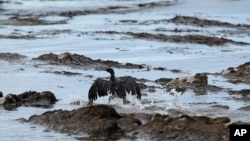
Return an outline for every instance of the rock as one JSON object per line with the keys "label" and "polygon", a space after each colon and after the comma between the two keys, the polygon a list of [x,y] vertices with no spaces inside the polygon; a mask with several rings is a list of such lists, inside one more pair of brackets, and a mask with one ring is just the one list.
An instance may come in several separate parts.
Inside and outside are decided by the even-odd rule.
{"label": "rock", "polygon": [[246,106],[245,106],[238,109],[239,110],[250,111],[250,105]]}
{"label": "rock", "polygon": [[52,53],[40,55],[39,57],[35,58],[33,58],[33,60],[37,60],[44,61],[48,62],[50,64],[61,65],[65,65],[73,67],[77,67],[92,68],[98,69],[108,67],[124,68],[131,69],[141,69],[145,67],[142,65],[134,64],[130,63],[122,64],[118,62],[109,60],[102,60],[100,59],[94,60],[83,55],[76,54],[72,54],[67,52],[57,55]]}
{"label": "rock", "polygon": [[152,68],[155,70],[165,71],[167,69],[163,67],[158,67],[156,68]]}
{"label": "rock", "polygon": [[192,25],[201,26],[199,27],[210,26],[226,27],[235,28],[241,28],[245,27],[246,28],[250,28],[250,25],[242,24],[243,25],[239,24],[232,24],[227,22],[223,22],[215,20],[201,19],[196,17],[186,16],[176,15],[176,16],[169,20],[167,21],[172,22],[178,24]]}
{"label": "rock", "polygon": [[168,78],[158,78],[160,79],[156,79],[155,82],[156,83],[160,84],[161,85],[165,85],[171,81],[172,80],[174,79]]}
{"label": "rock", "polygon": [[49,91],[38,92],[34,91],[27,91],[18,95],[14,94],[9,94],[4,97],[4,100],[3,105],[5,109],[9,109],[10,110],[14,108],[16,108],[20,106],[27,106],[44,107],[49,107],[54,104],[57,100],[53,93]]}
{"label": "rock", "polygon": [[[167,91],[169,91],[169,92],[173,89],[174,89],[178,92],[184,92],[188,89],[192,89],[196,94],[206,94],[207,90],[208,83],[207,78],[208,78],[206,74],[202,73],[198,73],[194,76],[181,78],[177,78],[170,81],[166,84],[167,86]],[[158,79],[161,80],[165,80],[163,79]]]}
{"label": "rock", "polygon": [[75,72],[63,71],[54,71],[46,70],[44,71],[40,71],[43,73],[52,73],[60,75],[71,76],[82,75],[82,73]]}
{"label": "rock", "polygon": [[229,91],[228,90],[229,94],[239,94],[243,96],[246,96],[250,95],[250,89],[242,89],[238,91],[233,90]]}
{"label": "rock", "polygon": [[10,61],[19,60],[25,58],[26,58],[26,56],[18,54],[19,53],[0,53],[0,60]]}
{"label": "rock", "polygon": [[197,73],[194,77],[194,81],[192,83],[192,87],[195,93],[200,94],[205,94],[207,90],[206,88],[208,84],[207,78],[208,79],[207,75],[202,73]]}
{"label": "rock", "polygon": [[173,35],[159,34],[141,33],[137,33],[129,32],[125,34],[127,34],[130,35],[135,38],[151,40],[155,40],[165,42],[185,43],[189,43],[204,44],[211,46],[217,45],[218,46],[225,45],[223,44],[229,43],[239,45],[248,45],[249,43],[244,42],[240,42],[225,38],[221,38],[209,36],[199,35]]}
{"label": "rock", "polygon": [[82,135],[86,136],[87,133],[91,138],[95,138],[96,140],[103,139],[109,139],[115,137],[125,137],[134,139],[139,138],[145,140],[203,140],[224,141],[229,140],[229,129],[227,125],[231,124],[230,119],[226,117],[212,118],[207,117],[203,116],[193,116],[183,115],[179,117],[171,117],[166,115],[154,114],[156,115],[148,114],[118,114],[114,108],[110,106],[106,105],[95,105],[88,107],[84,107],[70,111],[63,110],[59,110],[49,111],[44,113],[40,115],[34,115],[27,119],[22,118],[17,120],[23,123],[28,122],[45,126],[50,130],[52,129],[61,132],[71,134]]}
{"label": "rock", "polygon": [[229,109],[229,106],[227,105],[214,105],[210,107],[216,108]]}
{"label": "rock", "polygon": [[108,137],[118,135],[124,135],[124,131],[129,131],[141,125],[140,121],[132,116],[122,116],[116,112],[114,108],[110,106],[104,105],[93,105],[95,106],[85,107],[70,111],[62,110],[58,110],[46,112],[44,114],[31,116],[28,120],[28,122],[39,124],[46,126],[51,129],[62,132],[66,133],[79,134],[88,134],[94,137]]}
{"label": "rock", "polygon": [[21,106],[22,105],[22,101],[21,100],[17,95],[13,94],[7,94],[9,95],[5,96],[5,99],[3,105],[5,109],[10,109],[8,110]]}
{"label": "rock", "polygon": [[141,124],[142,126],[142,122],[138,119],[137,120],[134,116],[134,114],[130,114],[122,116],[124,118],[120,118],[118,121],[119,128],[120,126],[125,132],[129,132],[134,130],[137,129]]}
{"label": "rock", "polygon": [[140,128],[130,133],[136,137],[141,138],[148,140],[168,140],[175,141],[184,140],[188,140],[219,141],[225,141],[229,140],[229,128],[225,128],[225,124],[229,123],[230,122],[229,118],[225,117],[217,118],[211,118],[202,116],[200,117],[195,117],[197,116],[192,117],[187,115],[183,115],[179,117],[168,117],[170,116],[156,114],[152,120],[143,125]]}
{"label": "rock", "polygon": [[250,89],[243,89],[238,91],[230,90],[228,92],[229,94],[234,95],[240,95],[240,97],[233,97],[234,99],[239,100],[249,101],[250,99]]}
{"label": "rock", "polygon": [[57,100],[53,93],[49,91],[38,92],[34,91],[28,91],[18,95],[18,98],[20,98],[22,102],[23,105],[28,106],[49,106],[55,103]]}
{"label": "rock", "polygon": [[169,35],[161,33],[155,34],[143,32],[126,32],[108,31],[97,31],[94,33],[109,34],[118,34],[127,35],[131,36],[136,39],[153,40],[159,41],[162,42],[166,42],[183,43],[187,43],[204,44],[210,46],[220,46],[224,45],[228,43],[238,45],[249,45],[250,43],[237,41],[222,37],[220,38],[213,36],[197,35],[199,34],[193,35],[194,34],[184,35]]}
{"label": "rock", "polygon": [[240,83],[238,82],[250,83],[250,62],[247,62],[243,64],[238,66],[239,67],[230,67],[227,69],[222,71],[221,74],[223,76],[226,78],[228,78],[228,81],[232,83]]}
{"label": "rock", "polygon": [[163,7],[167,7],[172,5],[175,4],[169,1],[158,1],[160,2],[157,1],[155,2],[141,3],[137,5],[138,7],[143,8],[148,8]]}

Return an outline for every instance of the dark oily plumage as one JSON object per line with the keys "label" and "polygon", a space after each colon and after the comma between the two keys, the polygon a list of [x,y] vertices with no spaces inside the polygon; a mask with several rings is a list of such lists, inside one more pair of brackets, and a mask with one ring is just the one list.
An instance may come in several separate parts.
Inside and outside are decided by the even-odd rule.
{"label": "dark oily plumage", "polygon": [[140,89],[136,82],[135,83],[135,79],[129,76],[127,77],[122,77],[124,78],[117,80],[115,77],[114,69],[108,68],[105,70],[110,73],[110,80],[104,80],[100,78],[97,78],[92,85],[89,90],[88,97],[90,102],[91,102],[90,104],[99,97],[105,96],[109,94],[113,95],[109,98],[109,100],[115,97],[118,97],[123,99],[125,103],[126,92],[129,93],[131,93],[133,95],[137,95],[138,100],[139,99],[141,98],[141,94]]}
{"label": "dark oily plumage", "polygon": [[123,87],[124,87],[126,92],[131,93],[133,95],[137,95],[138,100],[139,99],[141,98],[141,94],[140,89],[134,78],[130,76],[127,76],[122,78],[121,77],[120,81],[123,82]]}
{"label": "dark oily plumage", "polygon": [[0,98],[3,97],[3,94],[1,90],[0,93]]}

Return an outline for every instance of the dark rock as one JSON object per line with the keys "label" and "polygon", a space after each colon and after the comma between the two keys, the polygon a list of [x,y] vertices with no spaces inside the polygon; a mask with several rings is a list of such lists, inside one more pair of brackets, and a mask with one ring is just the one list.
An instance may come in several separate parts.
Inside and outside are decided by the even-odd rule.
{"label": "dark rock", "polygon": [[207,141],[205,140],[212,141],[210,140],[217,141],[225,141],[229,140],[229,128],[225,126],[226,124],[230,122],[229,118],[225,117],[217,118],[202,117],[204,116],[198,117],[194,116],[194,117],[183,115],[179,117],[174,118],[172,117],[156,114],[152,120],[143,125],[139,128],[131,133],[133,135],[136,137],[142,138],[148,140],[170,140],[174,141],[185,140],[202,140]]}
{"label": "dark rock", "polygon": [[200,94],[205,94],[207,92],[207,88],[208,82],[207,80],[208,78],[206,74],[198,73],[194,76],[195,79],[192,83],[192,87],[195,93]]}
{"label": "dark rock", "polygon": [[146,114],[118,114],[114,108],[110,106],[106,105],[96,105],[88,107],[83,107],[72,111],[60,110],[49,111],[44,113],[41,115],[35,115],[31,116],[28,120],[22,118],[18,120],[23,123],[28,122],[42,125],[48,127],[48,131],[52,129],[60,132],[79,135],[88,134],[90,135],[90,138],[94,138],[97,140],[106,138],[109,139],[113,137],[117,137],[140,138],[146,140],[204,140],[223,141],[229,140],[229,130],[228,126],[230,123],[230,119],[226,117],[212,118],[207,117],[203,116],[193,116],[183,115],[179,117],[171,117],[166,115],[154,114],[156,115]]}
{"label": "dark rock", "polygon": [[66,52],[58,55],[52,53],[40,55],[39,57],[35,58],[33,58],[33,60],[37,60],[44,61],[48,62],[49,64],[60,65],[65,65],[73,67],[77,67],[94,68],[99,69],[107,67],[125,68],[130,69],[140,69],[144,68],[144,66],[130,63],[122,64],[118,62],[109,60],[102,60],[100,59],[94,60],[83,55],[73,54]]}
{"label": "dark rock", "polygon": [[244,82],[245,83],[250,83],[250,62],[247,62],[245,63],[234,68],[235,67],[230,67],[227,69],[222,71],[221,74],[223,76],[229,79],[228,80],[228,81],[234,83]]}
{"label": "dark rock", "polygon": [[94,137],[108,137],[118,135],[124,135],[124,132],[133,130],[142,124],[140,121],[132,116],[122,116],[117,113],[113,107],[105,105],[94,105],[96,106],[85,107],[78,109],[70,111],[60,110],[50,111],[38,116],[37,115],[31,116],[28,120],[28,122],[39,124],[46,126],[51,129],[62,132],[66,133],[79,134],[88,134]]}
{"label": "dark rock", "polygon": [[204,105],[205,103],[205,105],[218,104],[218,102],[194,102],[189,104],[200,105]]}
{"label": "dark rock", "polygon": [[161,85],[167,85],[167,83],[168,83],[172,80],[174,79],[171,78],[158,78],[160,79],[156,79],[155,82]]}
{"label": "dark rock", "polygon": [[131,23],[129,24],[133,23],[137,23],[139,21],[135,20],[119,20],[119,22],[124,23]]}
{"label": "dark rock", "polygon": [[162,67],[158,67],[153,69],[156,70],[165,71],[167,69]]}
{"label": "dark rock", "polygon": [[154,34],[143,32],[138,33],[132,32],[126,32],[108,31],[97,31],[94,33],[109,34],[122,34],[131,36],[134,38],[138,39],[153,40],[164,42],[184,43],[189,43],[204,44],[210,46],[220,46],[224,45],[228,43],[238,45],[249,45],[250,43],[245,42],[241,42],[222,37],[220,38],[212,36],[198,35],[168,35],[160,33],[158,34]]}
{"label": "dark rock", "polygon": [[38,92],[34,91],[28,91],[18,95],[18,98],[20,98],[22,102],[23,105],[28,106],[36,106],[40,107],[40,106],[42,107],[49,106],[55,103],[57,100],[53,93],[49,91]]}
{"label": "dark rock", "polygon": [[11,35],[0,35],[0,39],[25,39],[29,40],[30,39],[34,39],[39,38],[32,35],[17,35],[13,34]]}
{"label": "dark rock", "polygon": [[172,71],[170,72],[176,73],[180,73],[182,71],[178,69],[173,69],[169,71]]}
{"label": "dark rock", "polygon": [[233,90],[229,91],[229,94],[239,94],[243,96],[247,96],[250,95],[250,89],[242,89],[239,91],[235,91]]}
{"label": "dark rock", "polygon": [[173,5],[173,3],[169,1],[158,1],[156,2],[142,3],[138,4],[137,6],[141,8],[150,8],[161,7],[165,7]]}
{"label": "dark rock", "polygon": [[76,72],[62,71],[54,71],[46,70],[41,72],[46,73],[52,73],[60,75],[72,76],[81,75],[83,74]]}
{"label": "dark rock", "polygon": [[208,91],[213,92],[217,92],[225,90],[228,90],[226,89],[218,86],[212,85],[208,85],[207,88]]}
{"label": "dark rock", "polygon": [[47,21],[39,19],[39,17],[25,17],[17,16],[13,16],[7,19],[1,20],[0,23],[2,25],[28,25],[26,26],[33,25],[31,26],[38,25],[46,25],[51,24],[49,25],[58,24],[65,24],[66,22],[65,20],[52,22]]}
{"label": "dark rock", "polygon": [[214,105],[210,107],[216,108],[229,109],[229,106],[225,105]]}
{"label": "dark rock", "polygon": [[239,91],[231,90],[229,90],[228,93],[232,95],[239,95],[242,97],[233,97],[234,99],[239,100],[249,101],[250,99],[250,89],[243,89]]}
{"label": "dark rock", "polygon": [[14,108],[18,107],[22,105],[22,101],[21,100],[17,95],[13,94],[9,94],[5,96],[5,99],[3,105],[5,109],[12,110]]}
{"label": "dark rock", "polygon": [[126,12],[125,13],[131,10],[133,10],[128,7],[122,6],[110,6],[101,8],[94,9],[78,10],[64,11],[59,13],[60,16],[65,16],[70,17],[82,15],[94,14],[115,13],[122,13]]}
{"label": "dark rock", "polygon": [[184,16],[183,16],[178,15],[173,18],[167,21],[172,22],[177,24],[194,25],[203,27],[206,26],[214,26],[225,27],[236,28],[240,28],[244,27],[246,28],[250,28],[250,25],[242,24],[244,25],[238,24],[237,25],[226,22],[224,22],[213,20],[201,19],[196,17]]}
{"label": "dark rock", "polygon": [[10,61],[19,60],[25,58],[26,58],[26,56],[18,54],[19,53],[0,53],[0,60]]}
{"label": "dark rock", "polygon": [[137,129],[141,124],[142,126],[142,122],[138,119],[135,118],[133,114],[129,114],[131,115],[124,115],[122,119],[121,117],[118,121],[119,128],[120,126],[123,130],[124,129],[125,132],[129,132],[134,130]]}
{"label": "dark rock", "polygon": [[238,109],[239,110],[250,111],[250,105],[246,106],[245,106]]}
{"label": "dark rock", "polygon": [[243,95],[241,96],[246,96],[250,95],[250,89],[243,89],[239,91],[239,94]]}
{"label": "dark rock", "polygon": [[58,55],[53,53],[48,53],[50,54],[44,54],[39,56],[39,57],[33,59],[35,60],[48,61],[49,61],[53,62],[58,60]]}
{"label": "dark rock", "polygon": [[70,76],[81,75],[81,73],[74,72],[64,71],[56,71],[53,73],[57,74]]}
{"label": "dark rock", "polygon": [[27,91],[23,93],[18,95],[13,94],[9,94],[4,97],[5,98],[3,104],[4,108],[10,110],[11,110],[20,106],[27,106],[44,107],[49,107],[53,105],[57,100],[53,93],[49,91],[40,92],[32,91]]}
{"label": "dark rock", "polygon": [[217,45],[223,45],[227,43],[229,43],[239,45],[248,45],[249,43],[244,42],[240,42],[225,38],[221,38],[208,36],[200,35],[182,35],[184,36],[178,35],[171,35],[159,34],[141,33],[137,33],[129,32],[125,34],[127,34],[132,36],[135,38],[151,40],[155,40],[165,42],[185,43],[187,42],[190,43],[205,44],[210,46]]}
{"label": "dark rock", "polygon": [[139,69],[141,69],[145,67],[142,65],[136,65],[131,63],[127,63],[126,62],[125,67],[130,68],[134,68],[135,67]]}
{"label": "dark rock", "polygon": [[179,78],[174,79],[167,83],[167,91],[172,91],[170,90],[174,89],[178,92],[184,92],[188,89],[192,89],[195,93],[200,95],[201,94],[206,94],[207,90],[208,83],[207,80],[208,78],[206,74],[202,73],[198,73],[194,75],[196,76],[189,77]]}

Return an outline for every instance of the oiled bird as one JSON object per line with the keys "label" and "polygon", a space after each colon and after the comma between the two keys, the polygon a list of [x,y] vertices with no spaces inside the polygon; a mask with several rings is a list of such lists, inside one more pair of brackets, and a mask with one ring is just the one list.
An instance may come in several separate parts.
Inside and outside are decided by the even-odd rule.
{"label": "oiled bird", "polygon": [[115,73],[113,69],[111,68],[107,68],[106,71],[110,73],[110,80],[106,80],[99,78],[96,79],[90,88],[88,94],[89,104],[92,104],[94,100],[95,100],[99,97],[106,96],[110,94],[112,95],[109,97],[109,101],[115,97],[117,97],[122,98],[124,103],[126,103],[126,93],[130,93],[133,95],[137,95],[135,96],[139,99],[141,99],[141,93],[140,89],[138,85],[135,81],[135,79],[129,76],[128,77],[124,77],[121,79],[117,80],[115,77]]}

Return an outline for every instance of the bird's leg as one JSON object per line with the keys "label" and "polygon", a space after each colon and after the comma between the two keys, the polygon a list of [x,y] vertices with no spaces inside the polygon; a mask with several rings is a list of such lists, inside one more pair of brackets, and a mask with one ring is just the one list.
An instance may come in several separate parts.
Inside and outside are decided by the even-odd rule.
{"label": "bird's leg", "polygon": [[111,95],[109,98],[109,102],[108,100],[109,104],[111,100],[115,98],[115,95]]}
{"label": "bird's leg", "polygon": [[123,99],[123,104],[129,104],[131,102],[127,100],[125,96]]}
{"label": "bird's leg", "polygon": [[88,100],[90,101],[86,104],[89,106],[92,106],[93,104],[93,100]]}
{"label": "bird's leg", "polygon": [[113,81],[111,84],[110,93],[112,94],[109,98],[109,104],[110,102],[110,101],[116,97],[115,85]]}

